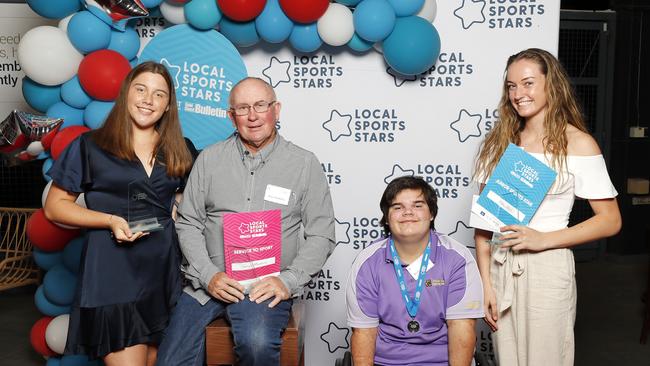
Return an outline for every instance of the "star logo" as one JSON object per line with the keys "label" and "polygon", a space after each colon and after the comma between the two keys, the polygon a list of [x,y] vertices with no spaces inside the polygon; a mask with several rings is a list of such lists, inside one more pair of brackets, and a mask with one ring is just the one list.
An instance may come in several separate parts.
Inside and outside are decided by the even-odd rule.
{"label": "star logo", "polygon": [[181,67],[176,65],[171,64],[166,58],[161,58],[160,63],[167,67],[170,73],[173,77],[174,78],[175,88],[178,88],[180,84],[179,81],[179,76],[181,71]]}
{"label": "star logo", "polygon": [[522,161],[518,161],[518,162],[514,164],[514,170],[517,172],[523,172],[525,165]]}
{"label": "star logo", "polygon": [[[349,231],[352,225],[348,222],[342,221],[337,220],[339,219],[335,219],[335,235],[337,239],[337,244],[349,244],[350,242]],[[345,238],[345,240],[342,239]]]}
{"label": "star logo", "polygon": [[390,67],[389,66],[386,70],[387,73],[392,76],[396,87],[401,87],[405,82],[410,81],[408,82],[417,80],[417,76],[415,75],[403,75],[399,73]]}
{"label": "star logo", "polygon": [[452,236],[461,243],[472,243],[472,245],[465,245],[469,248],[475,248],[473,240],[474,229],[465,224],[463,221],[457,221],[454,230],[447,235]]}
{"label": "star logo", "polygon": [[250,230],[249,224],[241,223],[239,227],[240,233],[244,234],[249,232]]}
{"label": "star logo", "polygon": [[336,110],[332,110],[330,116],[329,120],[325,121],[321,126],[329,133],[331,141],[335,142],[341,137],[347,136],[351,136],[352,132],[350,128],[350,124],[352,119],[352,116],[348,114],[341,114]]}
{"label": "star logo", "polygon": [[277,57],[273,56],[270,61],[269,66],[263,69],[262,74],[266,77],[273,88],[277,87],[281,83],[289,83],[291,80],[289,73],[289,69],[292,64],[288,61],[280,61]]}
{"label": "star logo", "polygon": [[330,322],[327,331],[320,335],[320,339],[327,343],[329,352],[332,353],[336,352],[336,350],[340,348],[344,349],[348,349],[350,346],[348,339],[350,329],[345,327],[343,328],[338,327],[334,322]]}
{"label": "star logo", "polygon": [[385,177],[384,181],[387,185],[388,184],[395,178],[401,177],[404,176],[413,176],[415,175],[415,171],[411,169],[404,169],[398,164],[394,164],[392,171],[390,175]]}
{"label": "star logo", "polygon": [[481,114],[470,114],[467,110],[463,109],[459,112],[458,119],[454,121],[450,124],[450,128],[456,132],[461,143],[467,141],[471,137],[480,137],[481,133],[479,125],[482,119]]}
{"label": "star logo", "polygon": [[485,17],[483,13],[486,4],[485,0],[463,0],[461,6],[454,10],[454,15],[461,20],[462,25],[463,29],[469,29],[473,24],[477,23],[481,23],[485,22]]}

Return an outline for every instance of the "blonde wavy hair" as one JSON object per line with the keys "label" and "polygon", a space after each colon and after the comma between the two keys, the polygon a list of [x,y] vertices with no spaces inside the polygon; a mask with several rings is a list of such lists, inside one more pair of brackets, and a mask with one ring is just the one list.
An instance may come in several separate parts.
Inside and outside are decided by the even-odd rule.
{"label": "blonde wavy hair", "polygon": [[507,79],[507,71],[511,64],[517,61],[525,59],[537,63],[546,79],[544,89],[546,93],[547,105],[544,117],[544,137],[542,142],[545,154],[550,154],[552,168],[561,173],[566,166],[567,146],[566,128],[569,123],[582,132],[587,132],[585,122],[566,71],[559,61],[551,54],[543,49],[531,48],[522,51],[509,57],[506,66],[501,97],[498,108],[499,120],[487,135],[481,146],[476,160],[474,178],[486,179],[492,172],[509,143],[520,144],[520,133],[525,125],[525,120],[517,114],[509,99]]}

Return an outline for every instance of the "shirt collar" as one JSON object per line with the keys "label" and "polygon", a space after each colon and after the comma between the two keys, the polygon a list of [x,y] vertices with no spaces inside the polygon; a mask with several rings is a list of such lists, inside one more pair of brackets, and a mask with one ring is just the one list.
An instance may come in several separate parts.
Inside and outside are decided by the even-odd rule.
{"label": "shirt collar", "polygon": [[[275,137],[272,142],[265,146],[256,153],[254,157],[261,159],[261,161],[266,161],[275,149],[279,144],[282,138],[277,131]],[[245,147],[238,133],[235,130],[234,134],[237,148],[243,162],[246,157],[253,156]]]}

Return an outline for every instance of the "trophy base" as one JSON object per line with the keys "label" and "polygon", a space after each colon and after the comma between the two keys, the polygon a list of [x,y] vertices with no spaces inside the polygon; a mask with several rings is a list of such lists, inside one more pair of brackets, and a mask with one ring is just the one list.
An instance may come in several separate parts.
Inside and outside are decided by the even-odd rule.
{"label": "trophy base", "polygon": [[502,239],[500,238],[504,235],[501,233],[493,232],[493,235],[491,240],[487,240],[487,243],[493,245],[500,245],[504,243],[508,240],[511,240],[509,239]]}
{"label": "trophy base", "polygon": [[148,219],[141,220],[135,221],[128,222],[130,230],[134,233],[141,232],[153,232],[162,230],[165,228],[158,222],[157,218],[150,218]]}

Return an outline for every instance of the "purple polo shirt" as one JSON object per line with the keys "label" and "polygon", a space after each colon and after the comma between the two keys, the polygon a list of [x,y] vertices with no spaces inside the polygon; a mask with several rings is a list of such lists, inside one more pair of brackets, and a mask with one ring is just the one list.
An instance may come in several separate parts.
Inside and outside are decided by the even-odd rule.
{"label": "purple polo shirt", "polygon": [[[354,328],[371,328],[378,327],[374,362],[383,365],[448,365],[447,328],[446,319],[483,318],[483,290],[477,265],[475,259],[466,247],[446,235],[434,232],[430,258],[421,297],[421,303],[415,319],[420,323],[420,331],[413,333],[408,331],[407,325],[411,318],[407,312],[394,269],[387,238],[380,239],[359,253],[350,270],[346,292],[348,319],[348,325]],[[409,297],[413,297],[416,284],[415,277],[420,268],[421,256],[403,271]]]}

